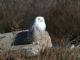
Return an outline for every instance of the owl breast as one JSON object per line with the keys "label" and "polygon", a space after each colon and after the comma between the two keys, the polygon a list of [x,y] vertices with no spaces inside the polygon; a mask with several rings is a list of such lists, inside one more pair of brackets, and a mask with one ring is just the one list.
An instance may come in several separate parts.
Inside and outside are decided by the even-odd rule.
{"label": "owl breast", "polygon": [[35,26],[37,29],[42,31],[46,30],[46,24],[44,23],[36,23]]}

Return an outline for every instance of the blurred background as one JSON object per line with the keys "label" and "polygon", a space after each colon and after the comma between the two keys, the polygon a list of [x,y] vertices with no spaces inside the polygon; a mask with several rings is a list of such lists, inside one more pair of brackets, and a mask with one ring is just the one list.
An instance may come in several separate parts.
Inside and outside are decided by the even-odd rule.
{"label": "blurred background", "polygon": [[38,16],[43,16],[45,18],[47,27],[47,31],[48,31],[52,39],[52,40],[56,40],[56,41],[69,36],[70,35],[74,33],[79,33],[80,31],[80,16],[79,18],[80,14],[80,0],[0,0],[0,33],[4,33],[8,32],[21,30],[28,29],[31,25],[33,22],[35,17]]}

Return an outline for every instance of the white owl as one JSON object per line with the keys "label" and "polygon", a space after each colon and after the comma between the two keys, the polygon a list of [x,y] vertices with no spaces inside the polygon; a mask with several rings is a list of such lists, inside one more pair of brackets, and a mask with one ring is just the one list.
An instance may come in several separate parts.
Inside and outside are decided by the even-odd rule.
{"label": "white owl", "polygon": [[27,39],[32,41],[34,39],[32,38],[30,37],[36,36],[40,37],[37,35],[40,35],[40,33],[46,30],[46,26],[44,17],[40,16],[37,16],[34,20],[34,22],[32,26],[29,30],[28,34],[27,35]]}
{"label": "white owl", "polygon": [[33,30],[36,29],[40,31],[42,31],[46,30],[46,26],[44,17],[40,16],[39,16],[37,17],[36,17],[32,27]]}
{"label": "white owl", "polygon": [[37,17],[36,17],[34,22],[32,26],[32,40],[33,40],[32,44],[36,44],[41,46],[39,47],[42,47],[43,52],[46,48],[48,48],[52,47],[51,39],[47,31],[46,30],[46,25],[44,17],[40,16],[39,16]]}

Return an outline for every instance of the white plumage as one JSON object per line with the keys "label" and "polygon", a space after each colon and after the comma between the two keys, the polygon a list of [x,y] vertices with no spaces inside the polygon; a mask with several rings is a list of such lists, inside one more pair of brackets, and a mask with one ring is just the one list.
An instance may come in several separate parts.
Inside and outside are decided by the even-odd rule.
{"label": "white plumage", "polygon": [[36,29],[42,31],[46,30],[46,26],[44,17],[40,16],[38,16],[37,18],[36,16],[34,23],[32,27],[32,29]]}
{"label": "white plumage", "polygon": [[30,40],[33,40],[32,44],[35,45],[40,45],[42,51],[43,51],[48,48],[51,48],[52,46],[51,39],[47,31],[46,30],[46,25],[44,17],[40,16],[36,17],[34,22],[32,26],[32,32],[31,36],[32,34],[32,39]]}

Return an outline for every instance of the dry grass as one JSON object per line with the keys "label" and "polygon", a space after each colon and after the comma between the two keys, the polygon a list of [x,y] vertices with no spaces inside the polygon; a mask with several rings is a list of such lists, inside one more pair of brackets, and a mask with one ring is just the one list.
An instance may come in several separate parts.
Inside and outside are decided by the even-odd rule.
{"label": "dry grass", "polygon": [[29,0],[25,1],[27,0],[1,0],[0,3],[0,32],[7,32],[11,31],[11,27],[10,23],[11,24],[13,24],[12,27],[13,26],[12,30],[13,29],[15,28],[17,31],[16,27],[17,25],[17,28],[21,29],[25,29],[28,28],[33,21],[36,16],[40,15],[45,17],[47,26],[47,30],[51,33],[49,34],[53,34],[59,36],[63,36],[70,33],[78,32],[80,31],[79,26],[80,28],[80,16],[79,18],[80,12],[80,1],[78,0],[45,0],[47,1],[43,0],[44,1],[38,0],[39,1],[35,0],[37,1]]}
{"label": "dry grass", "polygon": [[[41,0],[43,1],[39,0],[0,0],[0,31],[1,33],[13,31],[18,30],[29,28],[31,23],[32,23],[34,18],[39,15],[44,16],[46,20],[47,28],[47,29],[49,32],[51,36],[52,40],[53,43],[56,44],[61,44],[59,43],[63,40],[65,41],[67,37],[68,39],[69,34],[75,33],[79,33],[80,31],[80,16],[79,18],[80,14],[80,0]],[[75,51],[70,51],[69,49],[65,48],[55,48],[57,49],[53,49],[46,51],[45,52],[40,54],[39,56],[29,57],[22,56],[21,54],[13,54],[13,53],[9,51],[5,52],[2,52],[0,55],[0,60],[76,60],[76,58]],[[63,46],[63,41],[62,44]]]}
{"label": "dry grass", "polygon": [[44,53],[40,53],[38,56],[28,57],[21,55],[23,54],[18,53],[18,54],[8,51],[4,52],[0,54],[0,60],[76,60],[77,59],[76,55],[75,50],[71,51],[70,49],[66,48],[58,48],[54,49],[56,48],[48,50],[47,49]]}

